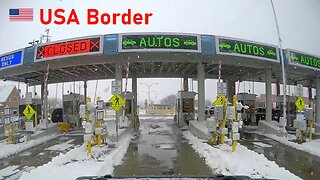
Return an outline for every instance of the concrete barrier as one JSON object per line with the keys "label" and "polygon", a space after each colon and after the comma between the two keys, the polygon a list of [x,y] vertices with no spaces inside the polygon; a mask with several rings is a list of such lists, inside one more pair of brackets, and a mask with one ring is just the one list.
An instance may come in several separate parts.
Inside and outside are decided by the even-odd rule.
{"label": "concrete barrier", "polygon": [[189,130],[192,134],[200,139],[206,140],[208,139],[208,135],[207,134],[208,130],[206,126],[205,127],[205,122],[200,122],[195,120],[193,121],[189,121],[189,126],[188,128]]}
{"label": "concrete barrier", "polygon": [[258,127],[257,131],[262,133],[265,134],[273,134],[280,137],[285,137],[287,136],[287,132],[284,132],[282,126],[276,121],[266,122],[268,121],[259,121]]}

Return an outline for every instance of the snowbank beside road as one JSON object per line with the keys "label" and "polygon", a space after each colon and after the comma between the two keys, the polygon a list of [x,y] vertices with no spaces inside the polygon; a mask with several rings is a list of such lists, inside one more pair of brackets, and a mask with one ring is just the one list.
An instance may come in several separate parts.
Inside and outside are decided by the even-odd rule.
{"label": "snowbank beside road", "polygon": [[55,180],[55,179],[72,180],[82,176],[102,176],[113,173],[113,167],[120,164],[126,152],[130,142],[132,136],[129,132],[128,134],[124,135],[117,144],[115,148],[111,149],[105,146],[99,147],[95,145],[92,149],[92,157],[88,157],[86,146],[85,144],[80,147],[71,150],[65,154],[61,154],[53,159],[48,163],[44,165],[32,170],[29,172],[24,172],[20,178],[22,180],[32,180],[36,179]]}
{"label": "snowbank beside road", "polygon": [[301,179],[284,168],[279,166],[274,162],[269,160],[263,155],[250,150],[243,146],[238,143],[237,146],[237,151],[232,153],[230,146],[225,144],[213,147],[194,136],[188,131],[183,133],[184,137],[189,140],[189,142],[199,155],[205,158],[206,163],[216,174],[231,175],[244,175],[249,176],[253,178],[267,178],[286,179],[290,180],[295,179]]}
{"label": "snowbank beside road", "polygon": [[6,158],[7,157],[18,153],[31,148],[38,145],[56,138],[60,136],[58,134],[54,134],[56,135],[47,136],[39,138],[29,141],[21,143],[13,144],[6,144],[8,143],[4,141],[0,143],[1,150],[0,153],[0,159]]}
{"label": "snowbank beside road", "polygon": [[269,138],[279,142],[286,145],[294,148],[308,153],[312,155],[314,155],[320,157],[320,139],[314,140],[310,142],[307,142],[300,144],[289,141],[291,139],[289,139],[285,137],[279,137],[275,135],[271,134],[265,134],[258,132],[256,132],[257,134],[262,135]]}

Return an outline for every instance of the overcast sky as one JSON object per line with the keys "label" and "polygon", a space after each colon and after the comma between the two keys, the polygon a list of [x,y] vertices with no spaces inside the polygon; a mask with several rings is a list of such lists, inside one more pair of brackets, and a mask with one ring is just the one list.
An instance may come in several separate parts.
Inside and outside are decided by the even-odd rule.
{"label": "overcast sky", "polygon": [[[45,28],[49,28],[53,41],[75,37],[100,34],[106,34],[128,32],[180,32],[219,35],[229,36],[278,45],[276,28],[270,0],[186,0],[97,0],[48,0],[44,1],[34,0],[0,0],[0,10],[0,54],[20,48],[26,47],[31,40],[35,39],[39,39],[40,35],[44,33]],[[274,0],[275,7],[279,23],[281,36],[284,48],[289,48],[298,50],[320,56],[320,10],[320,0]],[[125,13],[129,7],[133,12],[148,13],[153,12],[149,25],[100,25],[90,26],[86,25],[86,9],[95,8],[102,12],[116,13],[114,12]],[[81,25],[50,25],[46,26],[41,24],[39,18],[39,8],[64,8],[68,12],[71,8],[75,9],[80,20]],[[180,88],[180,79],[163,80],[155,79],[140,79],[139,82],[153,83],[156,82],[160,84],[153,86],[155,92],[151,93],[153,99],[160,99],[170,94],[176,93]],[[8,22],[8,8],[29,7],[34,8],[34,22]],[[110,98],[110,81],[99,81],[97,95],[106,98]],[[206,80],[206,98],[213,99],[216,95],[215,80]],[[259,82],[254,85],[256,94],[264,93],[264,85]],[[141,85],[138,90],[140,98],[145,100],[147,88]],[[91,81],[89,87],[89,94],[93,97],[96,81]],[[56,85],[49,85],[50,96],[55,97],[56,91]],[[248,91],[250,84],[252,89],[254,84],[246,83],[246,89],[243,82],[239,91]],[[61,97],[61,83],[58,87],[58,97]],[[21,82],[22,92],[24,92],[25,86]],[[70,85],[66,84],[65,91],[69,90]],[[5,85],[2,81],[0,85]]]}

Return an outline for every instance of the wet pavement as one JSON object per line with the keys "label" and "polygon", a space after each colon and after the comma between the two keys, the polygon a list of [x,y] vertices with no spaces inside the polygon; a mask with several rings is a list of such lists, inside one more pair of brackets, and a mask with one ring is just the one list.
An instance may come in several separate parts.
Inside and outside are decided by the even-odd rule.
{"label": "wet pavement", "polygon": [[114,172],[114,176],[118,177],[123,176],[208,176],[212,175],[212,170],[206,165],[204,160],[198,155],[188,143],[188,141],[182,137],[182,133],[180,129],[178,129],[172,119],[165,118],[167,119],[149,119],[141,120],[140,125],[140,131],[136,134],[134,139],[131,142],[121,165],[115,167]]}
{"label": "wet pavement", "polygon": [[[17,179],[21,176],[24,171],[29,171],[34,168],[45,164],[49,162],[53,157],[57,156],[61,153],[65,153],[70,150],[83,144],[83,135],[74,134],[76,135],[62,135],[59,137],[39,145],[24,151],[12,156],[0,160],[0,170],[6,168],[14,167],[18,170],[13,171],[16,173],[13,173],[8,176],[4,176],[4,179]],[[1,180],[1,175],[0,178]]]}
{"label": "wet pavement", "polygon": [[278,142],[260,135],[254,133],[254,132],[246,130],[247,131],[241,131],[241,137],[240,144],[246,146],[247,148],[264,155],[269,160],[274,161],[281,167],[283,167],[303,179],[316,180],[320,179],[320,158],[290,147]]}

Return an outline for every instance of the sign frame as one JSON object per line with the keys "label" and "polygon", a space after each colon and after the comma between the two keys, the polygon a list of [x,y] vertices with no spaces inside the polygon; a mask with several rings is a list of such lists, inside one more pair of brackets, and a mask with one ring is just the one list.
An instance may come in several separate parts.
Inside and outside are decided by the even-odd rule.
{"label": "sign frame", "polygon": [[[216,52],[217,55],[223,55],[236,56],[249,58],[253,59],[257,59],[264,60],[269,62],[278,63],[280,64],[280,52],[279,48],[275,45],[264,43],[253,41],[237,38],[222,36],[215,36],[215,40]],[[241,41],[247,43],[251,43],[266,46],[274,47],[276,50],[277,55],[277,59],[272,59],[264,57],[255,56],[251,55],[240,54],[236,53],[238,54],[233,53],[235,54],[225,52],[221,52],[219,48],[219,41],[220,39],[224,39],[236,41]]]}
{"label": "sign frame", "polygon": [[8,66],[0,68],[0,71],[6,69],[18,66],[23,65],[24,59],[24,48],[20,49],[19,49],[12,51],[2,54],[0,54],[0,58],[1,57],[17,53],[17,52],[21,52],[21,59],[20,63],[12,65],[13,66]]}
{"label": "sign frame", "polygon": [[[227,86],[227,84],[223,82],[217,82],[217,94],[218,96],[222,95],[226,96]],[[224,92],[221,91],[222,89],[223,91]]]}
{"label": "sign frame", "polygon": [[[111,94],[114,95],[116,93],[121,94],[121,88],[122,90],[121,86],[122,88],[122,82],[120,81],[112,81],[111,85],[112,83]],[[117,90],[118,88],[118,92]]]}
{"label": "sign frame", "polygon": [[[196,53],[200,53],[202,52],[201,45],[201,36],[200,34],[182,33],[168,33],[162,32],[148,32],[142,33],[139,32],[135,33],[120,33],[118,37],[118,52],[122,53],[123,52],[183,52]],[[122,42],[123,36],[129,36],[132,35],[142,35],[140,36],[149,35],[172,35],[191,36],[196,36],[197,38],[197,44],[198,50],[178,49],[172,49],[168,48],[168,49],[163,48],[155,49],[148,48],[144,49],[123,49],[122,46]]]}
{"label": "sign frame", "polygon": [[32,104],[32,92],[26,92],[25,96],[26,100],[26,104]]}
{"label": "sign frame", "polygon": [[285,56],[288,62],[286,63],[291,66],[295,66],[303,68],[311,69],[313,70],[320,71],[320,67],[318,68],[317,68],[310,66],[305,65],[298,63],[293,63],[291,58],[291,53],[297,53],[302,54],[308,56],[310,56],[320,59],[320,57],[315,55],[313,55],[309,53],[302,52],[297,50],[295,50],[288,48],[290,49],[285,49],[286,54]]}
{"label": "sign frame", "polygon": [[[55,59],[69,58],[70,57],[88,55],[103,54],[103,53],[104,35],[94,35],[92,36],[86,36],[74,38],[66,39],[56,41],[48,42],[50,43],[36,44],[35,46],[33,62],[36,63],[45,61]],[[49,58],[36,59],[37,57],[37,53],[38,47],[55,44],[57,44],[70,41],[75,41],[80,40],[89,39],[92,38],[98,38],[100,39],[99,46],[100,47],[99,51],[94,52],[90,52],[77,54],[73,54],[60,56],[48,57]]]}

